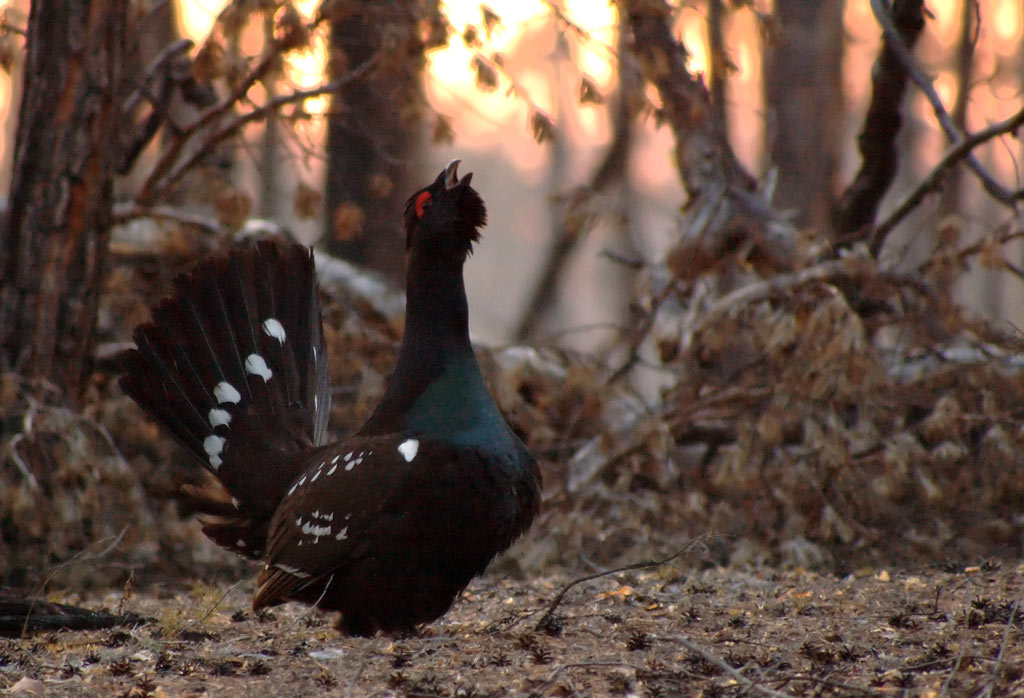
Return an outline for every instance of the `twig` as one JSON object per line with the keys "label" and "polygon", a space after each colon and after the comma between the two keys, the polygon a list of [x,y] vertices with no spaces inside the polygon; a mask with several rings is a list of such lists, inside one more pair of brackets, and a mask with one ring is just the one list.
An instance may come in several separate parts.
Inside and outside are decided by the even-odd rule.
{"label": "twig", "polygon": [[28,484],[30,489],[35,492],[39,492],[39,487],[38,480],[32,472],[28,464],[21,456],[17,449],[17,445],[25,438],[25,434],[21,433],[14,436],[5,444],[3,449],[0,453],[0,463],[9,458],[12,460]]}
{"label": "twig", "polygon": [[549,605],[543,615],[535,626],[535,630],[541,630],[549,623],[557,608],[561,603],[568,592],[574,587],[582,583],[621,572],[656,567],[667,564],[690,551],[695,544],[691,542],[671,555],[663,559],[640,562],[627,565],[581,577],[574,580],[564,586]]}
{"label": "twig", "polygon": [[279,44],[275,42],[264,54],[254,68],[237,86],[233,91],[219,102],[206,110],[190,123],[183,127],[171,145],[162,155],[141,187],[137,199],[145,203],[153,201],[167,186],[160,181],[171,168],[192,136],[215,122],[235,108],[256,82],[268,74],[275,65],[280,56]]}
{"label": "twig", "polygon": [[150,206],[132,202],[115,204],[113,214],[113,223],[118,224],[127,223],[140,218],[151,218],[168,220],[179,224],[197,227],[218,237],[225,235],[225,229],[215,219],[171,206]]}
{"label": "twig", "polygon": [[353,695],[353,691],[359,680],[363,674],[367,665],[368,661],[365,657],[361,662],[356,672],[347,686],[345,694],[347,698]]}
{"label": "twig", "polygon": [[227,596],[241,585],[244,580],[240,580],[229,587],[211,606],[201,617],[191,620],[183,626],[175,633],[175,637],[179,636],[187,630],[203,622],[208,618],[216,611]]}
{"label": "twig", "polygon": [[[888,233],[930,192],[938,189],[944,174],[960,161],[971,156],[971,151],[978,145],[1000,136],[1016,132],[1024,123],[1024,108],[1011,117],[972,134],[950,147],[925,179],[899,203],[892,213],[881,223],[876,226],[871,238],[870,247],[873,255],[877,255]],[[1024,189],[1011,193],[1011,200],[1024,200]]]}
{"label": "twig", "polygon": [[[125,174],[131,169],[142,150],[150,143],[167,119],[173,88],[191,76],[173,76],[174,61],[193,47],[194,43],[186,38],[168,45],[150,64],[138,87],[125,101],[120,108],[120,118],[129,124],[140,101],[145,97],[152,107],[147,118],[141,123],[135,125],[130,136],[125,138],[121,148],[120,161],[117,167],[117,174]],[[165,73],[156,90],[151,89],[159,73]]]}
{"label": "twig", "polygon": [[[309,617],[315,612],[317,612],[320,603],[325,597],[329,589],[333,582],[334,576],[333,572],[328,579],[320,595],[313,604],[310,605],[303,613],[298,616],[287,626],[286,630],[290,630],[296,626],[299,622]],[[306,587],[310,586],[321,578],[318,578],[308,583]]]}
{"label": "twig", "polygon": [[[957,145],[964,137],[945,108],[932,82],[921,71],[897,31],[881,0],[870,0],[871,9],[882,28],[888,43],[895,56],[902,63],[907,75],[922,92],[928,100],[939,123],[950,142]],[[966,157],[968,166],[978,177],[989,194],[1002,203],[1009,205],[1017,198],[1014,193],[1004,188],[973,156]]]}
{"label": "twig", "polygon": [[[104,557],[118,546],[128,530],[127,524],[121,530],[113,539],[111,543],[97,553],[91,555],[85,550],[81,550],[67,560],[58,564],[51,569],[48,575],[39,586],[35,596],[41,596],[50,582],[58,572],[66,567],[83,562]],[[27,633],[30,627],[31,613],[37,601],[33,599],[26,613],[22,633],[23,638]],[[103,538],[100,543],[106,542]]]}
{"label": "twig", "polygon": [[27,30],[25,27],[19,26],[3,18],[0,22],[0,33],[4,33],[15,34],[23,38],[27,37]]}
{"label": "twig", "polygon": [[[303,90],[298,90],[273,98],[264,104],[238,116],[207,136],[193,154],[168,172],[159,183],[155,183],[152,173],[137,198],[140,203],[145,204],[163,197],[178,181],[182,176],[208,154],[210,148],[238,132],[246,124],[264,118],[267,114],[289,104],[339,91],[363,77],[378,64],[380,53],[373,56],[342,77],[319,86]],[[175,149],[180,153],[180,147]],[[170,168],[169,162],[165,167]]]}
{"label": "twig", "polygon": [[554,226],[557,232],[543,268],[533,289],[513,335],[516,341],[524,341],[533,334],[557,297],[557,285],[573,252],[591,225],[590,219],[597,216],[585,216],[585,210],[596,194],[605,191],[615,183],[622,180],[632,138],[632,117],[626,92],[627,82],[639,80],[634,70],[628,70],[621,66],[623,85],[612,115],[613,123],[613,139],[606,151],[604,157],[586,185],[580,187],[568,197],[556,215],[559,219]]}
{"label": "twig", "polygon": [[1010,609],[997,656],[990,673],[990,680],[978,696],[991,696],[993,691],[993,686],[996,680],[1009,640],[1010,631],[1013,627],[1014,621],[1021,599],[1021,594],[1014,601]]}
{"label": "twig", "polygon": [[653,327],[657,313],[662,304],[666,302],[677,288],[677,283],[673,280],[668,282],[665,286],[652,301],[650,309],[646,312],[630,339],[627,357],[623,364],[613,371],[606,384],[609,386],[617,382],[627,375],[632,368],[640,361],[639,351],[640,347]]}
{"label": "twig", "polygon": [[673,638],[685,648],[701,657],[706,661],[720,668],[748,690],[776,698],[793,698],[791,694],[785,693],[763,686],[749,678],[722,658],[701,647],[683,635],[677,635]]}
{"label": "twig", "polygon": [[560,675],[571,669],[590,668],[612,668],[632,670],[635,675],[645,671],[641,667],[631,664],[622,662],[608,661],[606,662],[597,661],[593,662],[579,662],[560,665],[549,674],[544,684],[531,692],[531,695],[544,695],[545,691],[553,685]]}

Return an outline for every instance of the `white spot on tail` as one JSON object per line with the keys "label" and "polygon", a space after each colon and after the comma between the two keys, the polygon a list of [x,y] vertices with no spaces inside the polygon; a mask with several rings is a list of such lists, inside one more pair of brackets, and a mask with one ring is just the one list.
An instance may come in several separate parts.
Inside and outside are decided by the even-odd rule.
{"label": "white spot on tail", "polygon": [[226,440],[222,437],[217,435],[211,435],[206,437],[203,443],[205,452],[209,455],[218,455],[223,451],[224,445]]}
{"label": "white spot on tail", "polygon": [[232,415],[227,410],[219,408],[213,408],[208,412],[208,417],[211,427],[215,428],[218,426],[227,426],[231,423]]}
{"label": "white spot on tail", "polygon": [[399,445],[397,449],[406,461],[411,463],[418,453],[419,441],[415,439],[408,439]]}
{"label": "white spot on tail", "polygon": [[347,471],[351,471],[355,466],[356,462],[354,461],[348,461],[350,462],[346,462],[345,469]]}
{"label": "white spot on tail", "polygon": [[335,471],[336,471],[338,466],[336,464],[331,466],[331,468],[327,471],[326,475],[328,476],[333,475]]}
{"label": "white spot on tail", "polygon": [[246,543],[243,539],[239,538],[236,542],[236,547],[242,548],[246,547]]}
{"label": "white spot on tail", "polygon": [[282,344],[286,341],[286,332],[281,323],[275,318],[272,317],[265,320],[262,324],[263,330],[267,335],[276,339]]}
{"label": "white spot on tail", "polygon": [[245,361],[245,368],[246,372],[253,375],[257,375],[263,378],[265,382],[270,380],[273,374],[272,370],[270,369],[265,360],[261,355],[253,353],[248,356]]}
{"label": "white spot on tail", "polygon": [[214,396],[219,404],[231,403],[236,404],[240,402],[241,398],[241,394],[233,385],[226,381],[222,381],[215,386],[214,391]]}
{"label": "white spot on tail", "polygon": [[[338,532],[335,536],[336,540],[340,541],[347,538],[347,526]],[[346,515],[346,519],[348,518]]]}
{"label": "white spot on tail", "polygon": [[219,468],[222,462],[220,454],[223,450],[225,443],[225,438],[215,435],[211,435],[206,437],[203,443],[203,447],[209,458],[209,462],[214,469]]}

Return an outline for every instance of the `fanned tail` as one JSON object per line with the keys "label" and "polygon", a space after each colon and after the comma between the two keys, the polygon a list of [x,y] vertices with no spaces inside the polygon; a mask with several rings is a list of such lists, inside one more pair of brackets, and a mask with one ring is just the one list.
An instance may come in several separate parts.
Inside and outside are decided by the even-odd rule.
{"label": "fanned tail", "polygon": [[300,245],[263,240],[233,249],[228,255],[201,262],[191,273],[175,279],[175,295],[158,303],[152,310],[152,321],[139,326],[133,335],[137,346],[124,355],[125,374],[120,378],[121,387],[213,476],[204,485],[185,487],[184,494],[206,517],[204,531],[218,543],[254,557],[264,548],[267,525],[284,492],[304,464],[300,455],[324,442],[330,400],[326,357],[311,249]]}

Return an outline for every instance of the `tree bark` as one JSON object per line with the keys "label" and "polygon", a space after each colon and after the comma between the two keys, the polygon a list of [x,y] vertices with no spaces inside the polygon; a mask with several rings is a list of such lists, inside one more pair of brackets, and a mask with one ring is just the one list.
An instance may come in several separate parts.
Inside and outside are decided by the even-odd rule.
{"label": "tree bark", "polygon": [[127,0],[36,0],[32,4],[28,25],[24,88],[17,129],[8,222],[0,231],[0,361],[5,369],[12,369],[35,381],[52,383],[73,399],[81,396],[91,369],[91,354],[100,282],[105,260],[113,200],[112,176],[118,159],[116,94],[126,33]]}
{"label": "tree bark", "polygon": [[740,255],[759,271],[788,269],[795,258],[792,229],[760,195],[755,178],[745,170],[731,148],[722,123],[715,119],[708,91],[701,78],[690,74],[687,69],[688,50],[672,33],[673,9],[668,3],[649,0],[620,0],[620,9],[625,15],[633,37],[631,49],[646,80],[656,88],[662,103],[657,115],[674,133],[676,165],[688,199],[684,209],[680,239],[669,255],[681,262],[672,269],[681,279],[691,280],[726,259]]}
{"label": "tree bark", "polygon": [[[359,82],[346,92],[343,103],[335,104],[329,116],[327,137],[326,226],[325,238],[329,251],[353,263],[371,267],[397,278],[403,273],[404,231],[394,222],[400,220],[406,197],[411,193],[409,162],[417,144],[417,115],[421,104],[420,75],[425,62],[423,52],[426,47],[417,37],[419,17],[415,4],[406,0],[384,4],[363,0],[353,4],[354,11],[331,22],[331,48],[334,59],[340,58],[341,73],[383,51],[389,56],[373,79]],[[334,222],[339,206],[356,206],[363,216],[361,224],[343,232],[337,230]]]}
{"label": "tree bark", "polygon": [[795,223],[822,231],[828,230],[834,195],[833,188],[839,154],[839,127],[842,122],[843,98],[841,79],[843,47],[842,2],[838,0],[807,2],[803,0],[777,0],[774,13],[781,27],[781,37],[767,53],[765,77],[766,101],[771,114],[768,149],[778,173],[775,203],[779,208],[795,210]]}

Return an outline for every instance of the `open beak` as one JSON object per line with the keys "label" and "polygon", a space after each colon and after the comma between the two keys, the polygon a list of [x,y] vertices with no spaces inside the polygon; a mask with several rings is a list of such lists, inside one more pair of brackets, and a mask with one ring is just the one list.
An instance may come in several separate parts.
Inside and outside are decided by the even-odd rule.
{"label": "open beak", "polygon": [[458,175],[458,166],[462,160],[454,158],[446,167],[444,171],[444,181],[446,190],[450,190],[460,185],[464,186],[469,185],[472,177],[472,173],[467,174],[460,182]]}

